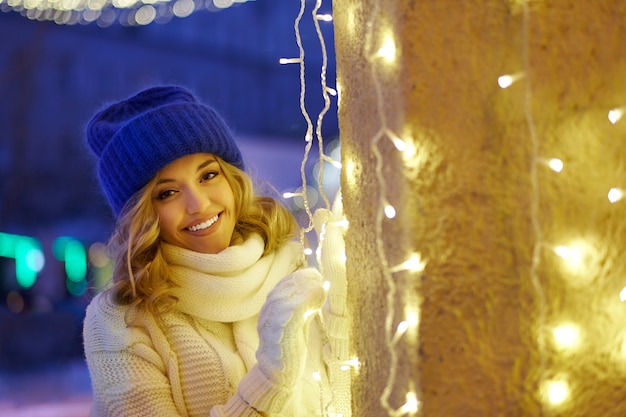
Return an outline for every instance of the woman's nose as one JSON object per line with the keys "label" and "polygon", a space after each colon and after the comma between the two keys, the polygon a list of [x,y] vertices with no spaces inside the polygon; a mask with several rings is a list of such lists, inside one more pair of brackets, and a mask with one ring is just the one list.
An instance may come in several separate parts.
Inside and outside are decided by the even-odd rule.
{"label": "woman's nose", "polygon": [[188,189],[186,197],[186,210],[188,214],[192,214],[199,213],[205,211],[210,204],[210,200],[208,196],[198,190]]}

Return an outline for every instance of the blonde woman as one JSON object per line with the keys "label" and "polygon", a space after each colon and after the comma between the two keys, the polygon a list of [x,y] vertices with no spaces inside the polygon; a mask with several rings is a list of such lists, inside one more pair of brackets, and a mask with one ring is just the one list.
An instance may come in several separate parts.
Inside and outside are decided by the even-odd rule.
{"label": "blonde woman", "polygon": [[321,416],[332,401],[322,351],[345,341],[336,331],[328,338],[321,328],[318,312],[326,302],[320,272],[304,264],[300,244],[293,240],[298,227],[290,212],[272,198],[256,195],[238,148],[225,122],[212,108],[198,101],[189,90],[176,86],[156,86],[105,107],[93,116],[86,128],[87,142],[98,158],[98,178],[118,222],[109,244],[115,263],[111,287],[95,296],[88,308],[84,325],[84,348],[92,382],[94,402],[91,416]]}

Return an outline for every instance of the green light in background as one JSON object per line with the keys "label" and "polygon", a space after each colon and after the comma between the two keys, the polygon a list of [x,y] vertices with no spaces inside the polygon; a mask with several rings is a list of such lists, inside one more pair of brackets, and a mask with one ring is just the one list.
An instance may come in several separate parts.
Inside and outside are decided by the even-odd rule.
{"label": "green light in background", "polygon": [[45,264],[45,258],[39,241],[35,238],[5,233],[0,233],[0,256],[15,259],[16,277],[18,283],[22,288],[27,289],[33,286],[36,281],[38,272],[42,270]]}
{"label": "green light in background", "polygon": [[55,239],[53,243],[53,254],[58,260],[64,262],[66,275],[67,275],[66,286],[69,292],[73,295],[77,296],[81,295],[85,292],[86,288],[87,260],[87,253],[82,243],[70,237],[64,236]]}

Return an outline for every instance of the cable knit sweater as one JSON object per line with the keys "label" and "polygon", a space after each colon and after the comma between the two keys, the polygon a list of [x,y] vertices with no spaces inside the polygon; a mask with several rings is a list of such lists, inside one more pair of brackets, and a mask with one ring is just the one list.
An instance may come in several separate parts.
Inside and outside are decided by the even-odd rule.
{"label": "cable knit sweater", "polygon": [[[269,292],[279,280],[300,267],[301,247],[295,241],[263,257],[263,239],[255,234],[241,245],[230,247],[217,254],[202,254],[164,244],[164,256],[172,267],[172,279],[178,286],[174,292],[180,301],[174,310],[158,318],[147,315],[141,318],[139,326],[127,327],[124,317],[128,307],[116,305],[108,292],[99,293],[88,306],[84,326],[85,353],[92,381],[94,401],[91,416],[258,416],[257,412],[245,403],[237,393],[239,383],[245,378],[246,389],[261,395],[271,385],[254,365],[259,339],[256,327],[259,313]],[[321,363],[321,342],[314,340],[316,332],[312,327],[307,368],[301,387],[293,387],[294,394],[281,416],[319,415],[321,384],[310,377],[312,370],[323,370]]]}

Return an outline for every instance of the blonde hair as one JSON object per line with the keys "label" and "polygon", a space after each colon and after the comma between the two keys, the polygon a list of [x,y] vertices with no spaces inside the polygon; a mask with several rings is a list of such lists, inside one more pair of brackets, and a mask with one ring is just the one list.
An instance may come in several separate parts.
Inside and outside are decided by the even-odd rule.
{"label": "blonde hair", "polygon": [[[156,176],[128,201],[117,222],[116,228],[107,246],[114,260],[112,295],[117,303],[131,306],[130,311],[141,313],[147,312],[158,315],[168,311],[176,304],[177,300],[171,293],[172,283],[169,278],[168,267],[161,250],[160,230],[158,217],[152,201],[152,191],[156,182]],[[252,180],[248,174],[216,156],[216,158],[233,192],[235,200],[236,224],[230,245],[241,243],[252,233],[259,233],[265,241],[264,255],[272,252],[295,237],[298,227],[295,217],[281,204],[270,196],[256,195]],[[127,322],[134,322],[127,313]]]}

